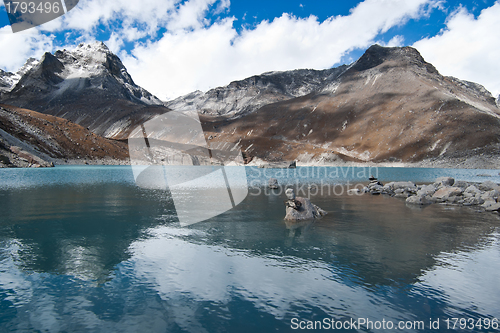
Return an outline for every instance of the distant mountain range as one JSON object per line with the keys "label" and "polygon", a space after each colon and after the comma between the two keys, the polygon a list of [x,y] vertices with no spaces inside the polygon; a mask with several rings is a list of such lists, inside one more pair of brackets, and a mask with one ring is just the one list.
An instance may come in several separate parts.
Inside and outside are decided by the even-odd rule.
{"label": "distant mountain range", "polygon": [[[239,142],[248,156],[268,161],[295,160],[305,163],[335,162],[341,160],[381,162],[417,162],[426,159],[446,158],[467,159],[476,155],[498,155],[500,140],[500,111],[494,98],[482,85],[440,75],[436,69],[424,60],[416,49],[409,47],[387,48],[375,45],[367,50],[363,56],[351,65],[324,71],[301,71],[300,80],[293,81],[295,71],[280,73],[268,73],[212,90],[195,98],[191,94],[166,104],[172,109],[187,108],[192,101],[196,108],[204,111],[204,127],[212,141]],[[224,97],[223,101],[236,101],[239,96],[253,96],[250,105],[266,105],[259,107],[250,107],[234,103],[230,106],[215,101],[215,94]],[[308,83],[303,95],[298,97],[286,92],[291,83],[304,82],[306,77]],[[266,103],[273,91],[279,91],[281,101]],[[258,82],[268,82],[259,86]],[[294,92],[301,90],[295,87]]]}
{"label": "distant mountain range", "polygon": [[[197,110],[201,117],[207,140],[214,142],[232,142],[241,144],[246,160],[274,162],[297,160],[303,163],[321,164],[346,160],[364,162],[416,162],[424,160],[453,158],[457,160],[486,156],[498,156],[500,145],[500,96],[496,100],[485,88],[478,84],[440,75],[434,67],[423,59],[416,49],[409,47],[386,48],[374,44],[353,64],[325,70],[305,69],[256,75],[204,93],[197,91],[165,103],[135,84],[120,60],[101,43],[79,45],[75,50],[64,50],[46,54],[39,60],[31,59],[16,73],[0,72],[0,102],[4,104],[1,115],[3,136],[12,134],[20,124],[5,127],[4,120],[8,112],[19,117],[29,111],[34,118],[44,120],[28,123],[33,128],[51,123],[61,123],[62,118],[81,127],[66,126],[69,130],[68,134],[89,130],[85,133],[117,146],[116,150],[105,149],[111,158],[125,159],[124,143],[107,139],[125,140],[133,128],[157,115],[174,110]],[[74,157],[80,154],[86,158],[103,158],[91,144],[85,151],[71,150],[67,145],[60,152]],[[37,151],[44,151],[39,138],[28,142]],[[56,141],[61,140],[49,133],[44,133]],[[19,107],[32,110],[19,112]],[[54,152],[45,154],[52,156],[58,155]],[[47,115],[60,117],[47,119]]]}
{"label": "distant mountain range", "polygon": [[176,110],[198,110],[200,114],[215,116],[222,116],[239,117],[251,113],[264,106],[270,104],[306,95],[313,92],[328,92],[335,85],[341,74],[349,67],[345,65],[339,67],[325,70],[302,69],[282,72],[270,72],[250,77],[240,81],[233,82],[226,86],[212,89],[205,93],[197,91],[165,103],[170,108]]}

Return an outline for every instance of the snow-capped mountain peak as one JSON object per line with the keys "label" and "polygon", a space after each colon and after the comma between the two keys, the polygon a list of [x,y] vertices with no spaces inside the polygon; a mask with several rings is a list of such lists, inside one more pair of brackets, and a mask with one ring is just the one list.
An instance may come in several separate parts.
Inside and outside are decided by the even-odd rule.
{"label": "snow-capped mountain peak", "polygon": [[104,43],[97,42],[90,44],[83,43],[71,50],[58,50],[53,54],[45,52],[40,61],[30,58],[26,63],[16,74],[2,74],[4,91],[23,92],[44,91],[52,100],[65,96],[79,94],[82,89],[96,89],[107,91],[107,95],[113,94],[129,100],[147,105],[163,105],[161,101],[144,89],[136,85],[119,58],[110,51]]}
{"label": "snow-capped mountain peak", "polygon": [[[9,84],[4,78],[1,100],[6,103],[62,117],[88,128],[101,135],[110,136],[125,135],[126,130],[139,119],[146,119],[153,114],[163,113],[168,111],[160,100],[141,87],[136,85],[119,58],[114,54],[101,42],[89,44],[80,44],[76,48],[68,50],[59,50],[53,53],[45,53],[39,61],[29,60],[19,73],[20,78],[15,86],[5,89]],[[112,134],[108,133],[110,128],[115,128]],[[17,78],[12,76],[10,84]],[[142,111],[138,114],[134,114],[138,110]],[[8,75],[2,75],[5,79]]]}
{"label": "snow-capped mountain peak", "polygon": [[26,62],[16,73],[6,72],[0,69],[0,92],[7,92],[13,89],[18,82],[24,74],[30,70],[40,62],[34,58],[29,58]]}

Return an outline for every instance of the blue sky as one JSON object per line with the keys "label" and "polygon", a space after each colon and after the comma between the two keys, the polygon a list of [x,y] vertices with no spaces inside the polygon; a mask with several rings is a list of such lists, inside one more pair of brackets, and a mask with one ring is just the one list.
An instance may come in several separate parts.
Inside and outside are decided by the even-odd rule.
{"label": "blue sky", "polygon": [[53,52],[58,49],[75,47],[80,42],[104,41],[122,59],[135,81],[162,99],[170,99],[195,90],[205,90],[266,71],[305,68],[323,69],[354,61],[373,43],[389,46],[415,46],[426,60],[434,64],[441,73],[482,84],[496,96],[500,93],[500,47],[496,45],[500,39],[500,2],[492,0],[368,0],[362,1],[312,0],[239,0],[144,0],[137,2],[126,0],[80,0],[78,6],[62,17],[25,32],[12,34],[4,7],[0,7],[0,47],[5,50],[0,57],[0,68],[15,72],[30,55],[38,59],[45,51]]}

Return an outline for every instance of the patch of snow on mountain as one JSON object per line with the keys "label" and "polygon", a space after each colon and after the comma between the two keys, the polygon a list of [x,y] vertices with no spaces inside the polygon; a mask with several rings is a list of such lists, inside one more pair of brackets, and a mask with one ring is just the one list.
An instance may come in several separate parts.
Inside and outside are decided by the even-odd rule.
{"label": "patch of snow on mountain", "polygon": [[62,94],[69,89],[73,91],[83,89],[85,86],[85,80],[90,77],[90,73],[81,68],[76,68],[66,67],[65,69],[66,73],[65,78],[59,85],[59,89],[55,91],[54,95],[56,96]]}
{"label": "patch of snow on mountain", "polygon": [[39,62],[37,59],[33,58],[29,58],[24,65],[20,68],[16,74],[19,75],[19,78],[23,76],[26,73],[39,64]]}
{"label": "patch of snow on mountain", "polygon": [[370,155],[371,155],[369,151],[364,151],[363,153],[359,153],[355,151],[350,151],[345,148],[345,147],[341,147],[337,149],[338,152],[344,155],[362,160],[363,161],[369,161],[370,159]]}
{"label": "patch of snow on mountain", "polygon": [[19,78],[20,77],[15,74],[10,72],[6,72],[0,69],[0,91],[10,91],[17,82],[18,82]]}
{"label": "patch of snow on mountain", "polygon": [[107,129],[104,135],[106,137],[112,137],[119,134],[131,125],[131,121],[128,119],[126,120],[121,120],[117,122],[113,123],[113,125]]}
{"label": "patch of snow on mountain", "polygon": [[[131,98],[139,100],[145,104],[154,105],[161,105],[164,103],[142,88],[136,85],[119,59],[101,42],[97,42],[92,44],[81,44],[76,48],[72,50],[57,51],[55,55],[64,66],[64,71],[59,75],[64,81],[59,84],[59,89],[55,95],[60,95],[69,89],[74,90],[83,89],[92,82],[92,88],[104,89],[102,80],[108,75],[112,76],[128,91]],[[96,80],[90,80],[94,78],[99,78]]]}
{"label": "patch of snow on mountain", "polygon": [[19,81],[23,75],[37,65],[39,61],[33,58],[29,58],[27,61],[16,73],[6,72],[0,69],[0,91],[4,91],[6,92],[11,91],[14,87]]}
{"label": "patch of snow on mountain", "polygon": [[324,87],[321,91],[323,93],[329,93],[334,94],[340,85],[341,84],[340,79],[339,81],[335,81],[330,83]]}
{"label": "patch of snow on mountain", "polygon": [[455,97],[461,101],[470,105],[481,111],[497,118],[500,118],[500,115],[492,110],[493,109],[489,107],[482,103],[477,102],[470,99],[464,96],[460,96],[458,95]]}

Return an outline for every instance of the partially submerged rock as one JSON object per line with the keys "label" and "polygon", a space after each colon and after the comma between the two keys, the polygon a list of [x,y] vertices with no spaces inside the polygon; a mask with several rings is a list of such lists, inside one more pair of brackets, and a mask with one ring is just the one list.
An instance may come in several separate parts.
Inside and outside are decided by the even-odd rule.
{"label": "partially submerged rock", "polygon": [[299,197],[295,197],[294,189],[287,189],[285,193],[288,199],[285,203],[286,209],[286,215],[284,219],[289,221],[293,221],[313,219],[318,218],[327,214],[327,212],[315,205],[307,198]]}
{"label": "partially submerged rock", "polygon": [[268,182],[268,187],[271,189],[278,189],[279,187],[278,180],[275,178],[270,178]]}

